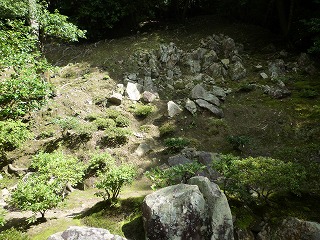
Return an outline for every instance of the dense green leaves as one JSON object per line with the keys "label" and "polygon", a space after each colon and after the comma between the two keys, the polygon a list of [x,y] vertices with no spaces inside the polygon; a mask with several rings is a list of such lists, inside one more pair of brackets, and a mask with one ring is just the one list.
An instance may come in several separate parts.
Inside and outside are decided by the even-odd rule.
{"label": "dense green leaves", "polygon": [[[51,153],[40,153],[34,157],[31,166],[32,169],[38,170],[25,180],[20,180],[16,189],[12,194],[11,204],[24,211],[32,211],[34,214],[40,212],[43,218],[46,211],[55,207],[63,200],[65,188],[67,184],[73,185],[78,183],[82,180],[84,173],[85,165],[79,162],[78,159],[58,151]],[[34,216],[31,220],[35,220]]]}
{"label": "dense green leaves", "polygon": [[252,198],[254,193],[260,198],[268,199],[272,193],[289,192],[299,193],[306,182],[306,178],[307,174],[304,167],[299,164],[291,162],[286,162],[279,160],[266,157],[250,157],[243,159],[230,155],[222,155],[221,160],[213,162],[213,168],[222,174],[223,185],[222,188],[229,193],[244,200],[248,200]]}
{"label": "dense green leaves", "polygon": [[149,178],[152,182],[153,183],[151,187],[154,189],[160,188],[180,183],[187,183],[187,180],[194,176],[205,168],[205,166],[197,162],[192,162],[194,163],[180,164],[167,168],[163,169],[159,167],[156,167],[145,173],[145,176]]}
{"label": "dense green leaves", "polygon": [[32,162],[31,167],[37,170],[37,174],[44,176],[48,181],[50,180],[56,183],[56,184],[60,189],[64,187],[68,183],[74,185],[81,181],[84,175],[85,165],[81,163],[78,159],[70,155],[67,155],[60,151],[56,151],[52,153],[40,153],[34,157]]}
{"label": "dense green leaves", "polygon": [[105,191],[96,193],[97,196],[100,196],[104,198],[104,200],[112,200],[112,201],[117,199],[120,192],[124,185],[127,185],[132,183],[136,175],[137,174],[136,169],[133,165],[127,164],[122,164],[119,166],[117,166],[114,164],[108,168],[104,171],[102,171],[98,174],[99,180],[96,185],[97,188]]}
{"label": "dense green leaves", "polygon": [[14,149],[18,147],[23,144],[26,140],[30,138],[32,135],[28,129],[27,130],[27,125],[19,121],[7,120],[9,121],[0,121],[0,154],[2,154],[4,150],[5,151],[9,151]]}
{"label": "dense green leaves", "polygon": [[35,213],[40,212],[43,218],[46,211],[55,207],[62,201],[62,196],[56,193],[56,189],[53,182],[46,182],[43,178],[36,175],[30,175],[26,181],[20,181],[16,189],[12,194],[11,199],[11,204],[16,207],[24,211],[32,211],[35,215]]}

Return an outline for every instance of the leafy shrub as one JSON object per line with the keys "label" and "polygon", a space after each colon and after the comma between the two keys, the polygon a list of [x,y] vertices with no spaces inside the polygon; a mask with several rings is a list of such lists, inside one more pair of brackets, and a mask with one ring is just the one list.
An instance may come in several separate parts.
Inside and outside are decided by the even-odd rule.
{"label": "leafy shrub", "polygon": [[23,116],[30,111],[38,108],[45,102],[45,98],[51,91],[51,85],[44,81],[37,75],[36,70],[31,67],[26,67],[17,74],[13,74],[10,78],[0,82],[0,117],[5,119],[10,118],[15,118]]}
{"label": "leafy shrub", "polygon": [[5,216],[7,212],[8,211],[4,210],[1,206],[0,211],[0,228],[2,225],[3,227],[6,221],[5,218]]}
{"label": "leafy shrub", "polygon": [[46,211],[55,207],[61,202],[63,201],[64,191],[67,184],[74,185],[81,181],[84,174],[85,166],[79,163],[78,159],[71,156],[66,155],[61,152],[56,151],[52,153],[40,153],[33,158],[31,168],[38,170],[25,180],[20,180],[16,189],[12,194],[11,204],[16,207],[24,211],[32,211],[34,214],[28,221],[36,221],[35,214],[39,211],[43,218]]}
{"label": "leafy shrub", "polygon": [[67,134],[67,130],[73,130],[77,135],[89,137],[91,136],[93,132],[97,130],[97,126],[96,125],[91,123],[81,122],[80,119],[79,119],[75,117],[65,117],[67,118],[58,119],[54,121],[57,124],[62,128],[63,132],[63,134]]}
{"label": "leafy shrub", "polygon": [[250,140],[248,136],[242,135],[237,135],[233,136],[229,136],[227,137],[227,141],[232,145],[233,149],[240,151],[241,151],[243,147],[244,148],[245,145],[249,143]]}
{"label": "leafy shrub", "polygon": [[60,190],[66,186],[67,183],[70,183],[72,185],[79,183],[84,175],[85,165],[80,162],[77,158],[70,155],[67,155],[60,151],[55,151],[51,153],[45,153],[41,152],[34,157],[31,164],[32,168],[37,170],[37,174],[42,176],[44,178],[49,181],[51,178],[51,181],[56,183],[59,192]]}
{"label": "leafy shrub", "polygon": [[177,152],[181,150],[190,144],[190,141],[187,139],[180,137],[176,138],[169,138],[165,139],[165,145],[168,149],[169,151],[173,152]]}
{"label": "leafy shrub", "polygon": [[36,220],[35,215],[37,212],[41,213],[43,219],[44,218],[45,212],[50,209],[55,208],[62,200],[62,196],[56,193],[56,187],[54,182],[49,182],[39,176],[33,175],[28,177],[27,181],[20,181],[11,196],[11,204],[16,207],[24,211],[31,211],[35,214],[28,220],[33,223]]}
{"label": "leafy shrub", "polygon": [[108,108],[105,113],[107,118],[110,118],[115,120],[116,118],[122,115],[121,112],[118,111],[114,109]]}
{"label": "leafy shrub", "polygon": [[23,123],[20,121],[6,120],[8,121],[0,121],[0,154],[4,151],[9,151],[14,149],[18,147],[22,144],[27,140],[31,138],[32,134],[31,133],[27,128],[27,125]]}
{"label": "leafy shrub", "polygon": [[147,125],[143,125],[139,127],[139,130],[143,132],[147,133],[151,130],[151,126]]}
{"label": "leafy shrub", "polygon": [[228,127],[226,122],[222,119],[211,118],[208,120],[208,124],[209,126],[208,131],[210,134],[217,135],[219,133],[220,129],[227,129],[227,127]]}
{"label": "leafy shrub", "polygon": [[113,146],[122,145],[128,142],[130,135],[131,137],[132,132],[129,130],[125,128],[113,127],[108,127],[105,131],[105,137],[103,137],[102,141],[108,145]]}
{"label": "leafy shrub", "polygon": [[168,122],[164,124],[160,127],[159,128],[160,135],[161,137],[171,135],[174,133],[175,129],[176,128],[174,124],[170,122]]}
{"label": "leafy shrub", "polygon": [[108,119],[104,118],[96,118],[98,119],[94,120],[94,124],[96,125],[99,130],[104,130],[110,127],[114,127],[116,126],[116,122],[112,119],[106,118]]}
{"label": "leafy shrub", "polygon": [[173,166],[169,168],[163,169],[156,167],[145,173],[145,176],[151,180],[153,184],[151,185],[152,189],[162,188],[167,186],[176,184],[181,183],[187,183],[188,179],[189,179],[194,176],[205,168],[205,166],[197,162],[192,162],[194,163],[181,164]]}
{"label": "leafy shrub", "polygon": [[243,159],[230,155],[222,155],[220,161],[213,161],[213,168],[222,174],[222,188],[229,193],[245,201],[253,200],[252,192],[256,194],[258,199],[262,199],[267,200],[273,193],[288,192],[293,192],[298,193],[301,187],[306,181],[306,173],[305,168],[298,164],[290,162],[283,162],[283,161],[266,157],[250,157]]}
{"label": "leafy shrub", "polygon": [[131,106],[131,110],[137,117],[141,117],[144,118],[148,116],[148,115],[152,113],[156,110],[154,106],[150,105],[146,105],[138,103],[136,104]]}
{"label": "leafy shrub", "polygon": [[130,124],[130,120],[126,117],[121,115],[119,116],[115,119],[116,125],[118,127],[128,127]]}
{"label": "leafy shrub", "polygon": [[105,191],[96,193],[97,196],[102,196],[105,201],[109,200],[113,201],[117,199],[120,192],[123,186],[132,183],[134,179],[137,174],[136,168],[132,165],[127,164],[123,164],[117,167],[114,163],[114,165],[110,167],[107,171],[100,172],[99,175],[99,180],[96,186],[99,189],[101,189]]}
{"label": "leafy shrub", "polygon": [[20,231],[14,228],[12,228],[5,230],[0,233],[0,240],[30,240],[30,238],[26,235],[28,234],[23,233]]}
{"label": "leafy shrub", "polygon": [[[307,88],[308,89],[302,89],[301,93],[300,91],[300,96],[304,98],[308,98],[313,99],[319,96],[319,94],[316,90]],[[320,49],[319,50],[320,52]]]}
{"label": "leafy shrub", "polygon": [[114,165],[115,161],[113,157],[107,152],[102,152],[104,153],[97,153],[92,155],[88,164],[87,165],[87,171],[90,175],[90,173],[95,173],[98,171],[106,171],[104,170],[109,169],[110,166]]}

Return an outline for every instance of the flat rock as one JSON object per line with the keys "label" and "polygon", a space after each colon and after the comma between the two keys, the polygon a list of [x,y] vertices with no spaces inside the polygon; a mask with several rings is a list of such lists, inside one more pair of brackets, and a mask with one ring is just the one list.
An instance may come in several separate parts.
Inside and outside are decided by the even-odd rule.
{"label": "flat rock", "polygon": [[141,96],[140,91],[138,89],[137,84],[129,82],[128,82],[126,90],[127,94],[129,99],[133,101],[137,101],[140,100]]}
{"label": "flat rock", "polygon": [[220,106],[220,101],[217,97],[210,93],[201,86],[203,85],[198,84],[192,89],[191,94],[191,98],[194,99],[202,99],[213,104],[217,106]]}
{"label": "flat rock", "polygon": [[170,100],[167,104],[168,113],[169,117],[173,117],[178,114],[182,112],[183,111],[180,106],[175,103],[176,102],[171,101]]}
{"label": "flat rock", "polygon": [[179,154],[180,155],[177,155],[169,157],[168,162],[169,166],[173,166],[181,164],[185,164],[192,163],[192,161],[183,155]]}
{"label": "flat rock", "polygon": [[197,111],[197,107],[195,103],[191,100],[188,98],[186,102],[185,107],[192,115],[195,115]]}
{"label": "flat rock", "polygon": [[218,108],[212,104],[211,104],[208,102],[202,99],[197,99],[195,102],[201,107],[207,109],[211,112],[216,116],[220,118],[222,118],[224,114],[223,114],[222,110]]}
{"label": "flat rock", "polygon": [[122,94],[118,93],[113,93],[108,99],[109,102],[116,105],[121,105],[123,97]]}
{"label": "flat rock", "polygon": [[139,157],[143,156],[152,150],[152,148],[146,143],[141,143],[138,147],[135,152]]}

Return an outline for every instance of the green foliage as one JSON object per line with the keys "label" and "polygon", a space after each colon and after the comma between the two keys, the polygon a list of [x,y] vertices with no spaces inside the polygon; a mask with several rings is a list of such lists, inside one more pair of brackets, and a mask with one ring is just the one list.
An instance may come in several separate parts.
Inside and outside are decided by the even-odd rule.
{"label": "green foliage", "polygon": [[116,127],[116,124],[114,120],[109,118],[105,119],[107,118],[96,118],[98,119],[94,120],[94,124],[96,125],[99,130],[104,130],[110,127]]}
{"label": "green foliage", "polygon": [[320,18],[312,18],[308,20],[302,20],[302,21],[307,28],[309,32],[313,34],[313,46],[310,47],[308,51],[311,53],[319,53],[320,51]]}
{"label": "green foliage", "polygon": [[[40,211],[43,219],[46,211],[55,207],[62,201],[62,197],[56,193],[56,187],[54,186],[54,182],[49,182],[42,178],[36,175],[30,175],[26,181],[20,181],[17,187],[14,191],[11,196],[11,204],[16,207],[24,211],[31,211],[35,214]],[[28,220],[31,221],[36,221],[35,215]]]}
{"label": "green foliage", "polygon": [[104,143],[110,146],[113,146],[122,145],[128,142],[129,138],[132,134],[132,133],[129,129],[116,127],[107,127],[105,131],[105,135],[102,140]]}
{"label": "green foliage", "polygon": [[6,120],[8,121],[0,121],[0,153],[3,153],[3,151],[10,151],[22,145],[24,142],[32,137],[32,135],[28,129],[27,130],[27,125],[23,123],[20,121]]}
{"label": "green foliage", "polygon": [[2,225],[3,227],[6,221],[5,218],[5,216],[7,212],[8,211],[4,210],[1,206],[0,208],[0,228]]}
{"label": "green foliage", "polygon": [[117,127],[128,127],[130,124],[130,120],[120,112],[116,110],[112,109],[107,109],[106,112],[106,117],[114,120],[116,124]]}
{"label": "green foliage", "polygon": [[101,189],[105,191],[96,193],[97,196],[101,196],[105,200],[109,200],[113,201],[117,199],[120,192],[123,186],[126,185],[131,184],[137,174],[137,170],[136,169],[133,165],[127,164],[121,164],[120,166],[116,166],[115,163],[112,167],[111,165],[110,168],[104,171],[102,171],[98,174],[99,180],[96,186],[99,189]]}
{"label": "green foliage", "polygon": [[223,175],[222,180],[222,188],[227,192],[243,200],[254,200],[252,193],[256,194],[258,199],[268,200],[272,193],[290,192],[299,193],[300,189],[306,183],[306,173],[305,168],[298,164],[290,162],[286,162],[279,160],[266,157],[250,157],[243,159],[230,155],[222,155],[220,161],[213,161],[213,168]]}
{"label": "green foliage", "polygon": [[115,164],[115,160],[108,152],[105,152],[101,153],[96,153],[92,155],[88,164],[87,165],[87,171],[90,175],[90,173],[95,173],[98,171],[105,171]]}
{"label": "green foliage", "polygon": [[73,130],[75,134],[82,136],[85,136],[89,137],[91,136],[93,132],[97,130],[97,125],[96,125],[92,123],[83,122],[79,119],[75,117],[65,117],[67,118],[62,118],[54,120],[54,123],[58,124],[61,128],[63,130],[63,134],[66,134],[68,130]]}
{"label": "green foliage", "polygon": [[146,105],[138,103],[133,105],[132,105],[130,110],[138,117],[144,118],[146,117],[155,111],[157,109],[154,106],[150,105]]}
{"label": "green foliage", "polygon": [[181,164],[177,165],[167,168],[163,169],[159,167],[154,168],[149,171],[145,172],[145,176],[151,180],[153,184],[152,184],[151,188],[154,189],[162,188],[167,186],[176,184],[181,183],[187,183],[188,179],[195,176],[198,173],[204,169],[205,169],[205,166],[197,162],[192,162],[194,163]]}
{"label": "green foliage", "polygon": [[41,152],[34,157],[32,161],[31,167],[37,170],[37,173],[47,180],[55,183],[59,191],[65,187],[67,183],[74,185],[80,182],[84,175],[85,165],[80,162],[77,158],[70,155],[67,155],[60,151],[55,151],[51,153],[45,153]]}
{"label": "green foliage", "polygon": [[0,118],[15,118],[23,116],[31,110],[39,108],[45,101],[45,97],[50,93],[51,89],[50,85],[46,82],[40,79],[38,74],[36,72],[37,69],[29,68],[26,67],[20,70],[19,69],[19,74],[12,74],[11,77],[1,82],[0,83]]}
{"label": "green foliage", "polygon": [[20,180],[11,197],[11,204],[16,207],[24,211],[31,211],[35,214],[28,220],[32,222],[36,220],[35,215],[39,211],[44,219],[45,211],[57,207],[58,204],[63,201],[64,190],[67,184],[74,185],[81,181],[84,175],[85,166],[79,162],[76,158],[67,155],[57,151],[52,153],[40,153],[33,158],[31,166],[30,167],[38,171],[30,176],[25,180]]}
{"label": "green foliage", "polygon": [[130,124],[130,120],[126,117],[122,115],[118,116],[115,120],[117,128],[118,127],[128,127]]}
{"label": "green foliage", "polygon": [[168,123],[165,123],[161,126],[159,128],[160,135],[161,137],[166,136],[172,135],[175,131],[175,127],[176,128],[174,124],[170,122],[166,122]]}
{"label": "green foliage", "polygon": [[41,78],[41,72],[45,71],[49,66],[45,60],[40,58],[40,54],[37,50],[37,41],[30,33],[30,27],[25,26],[24,22],[20,20],[8,20],[5,22],[0,22],[0,55],[2,56],[0,60],[0,68],[2,69],[6,68],[9,76],[0,82],[0,118],[16,118],[24,115],[28,112],[39,107],[44,102],[45,98],[51,91],[51,86]]}
{"label": "green foliage", "polygon": [[230,143],[232,145],[233,149],[240,151],[245,147],[245,145],[249,143],[250,142],[250,138],[248,136],[242,135],[236,135],[234,136],[228,136],[227,139],[228,143]]}
{"label": "green foliage", "polygon": [[10,228],[10,229],[3,231],[0,234],[0,240],[30,240],[30,238],[26,235],[28,234],[23,233],[20,231],[14,228]]}
{"label": "green foliage", "polygon": [[75,25],[69,22],[68,21],[68,17],[60,14],[58,10],[55,10],[54,13],[50,13],[48,10],[44,9],[42,13],[39,17],[39,21],[41,25],[42,32],[44,33],[46,37],[52,37],[61,39],[65,41],[71,41],[73,42],[78,41],[79,38],[85,38],[85,35],[86,31],[81,30]]}
{"label": "green foliage", "polygon": [[176,138],[168,138],[164,140],[165,145],[171,153],[172,152],[178,152],[189,145],[190,143],[190,141],[188,139],[180,137]]}

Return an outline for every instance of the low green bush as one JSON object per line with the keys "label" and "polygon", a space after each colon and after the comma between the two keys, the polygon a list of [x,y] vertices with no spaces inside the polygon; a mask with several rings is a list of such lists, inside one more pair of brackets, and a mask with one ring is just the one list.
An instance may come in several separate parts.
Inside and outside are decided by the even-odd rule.
{"label": "low green bush", "polygon": [[174,133],[176,128],[174,124],[170,122],[166,122],[168,123],[165,123],[161,126],[159,127],[160,137],[172,135]]}
{"label": "low green bush", "polygon": [[131,106],[131,110],[137,117],[141,117],[144,118],[151,114],[151,113],[155,112],[156,109],[155,106],[150,105],[146,105],[138,103],[136,104]]}
{"label": "low green bush", "polygon": [[94,119],[94,124],[96,125],[99,130],[104,130],[110,127],[114,127],[116,126],[116,122],[112,119],[106,118],[100,118],[100,117],[95,120]]}
{"label": "low green bush", "polygon": [[120,192],[124,185],[127,185],[132,183],[134,179],[137,174],[137,170],[136,169],[133,165],[127,164],[121,164],[120,166],[116,166],[116,164],[111,165],[108,170],[102,171],[98,173],[98,179],[99,179],[96,185],[97,188],[100,189],[105,190],[101,192],[97,192],[95,195],[102,197],[105,201],[108,200],[115,201],[118,197]]}
{"label": "low green bush", "polygon": [[177,138],[168,138],[164,140],[165,145],[170,152],[178,152],[189,145],[191,141],[185,138],[179,137]]}
{"label": "low green bush", "polygon": [[242,135],[232,135],[227,137],[227,142],[232,145],[233,149],[240,151],[250,142],[250,138],[248,136]]}
{"label": "low green bush", "polygon": [[187,183],[188,179],[192,177],[197,176],[195,175],[207,167],[197,162],[192,162],[194,163],[181,164],[177,165],[164,169],[157,167],[154,168],[149,171],[145,172],[145,176],[151,180],[153,184],[152,184],[151,188],[154,189],[162,188],[167,186],[176,184],[181,183]]}
{"label": "low green bush", "polygon": [[126,117],[122,115],[119,115],[119,116],[115,118],[116,126],[119,127],[128,127],[130,124],[130,120]]}
{"label": "low green bush", "polygon": [[129,141],[129,137],[133,134],[132,133],[129,129],[116,127],[109,127],[104,130],[105,135],[102,139],[102,140],[106,145],[113,146],[123,145]]}
{"label": "low green bush", "polygon": [[222,175],[221,180],[221,186],[228,194],[238,198],[243,201],[249,202],[253,200],[262,201],[268,201],[271,195],[275,193],[284,193],[293,192],[298,194],[306,184],[307,178],[307,173],[305,168],[300,164],[290,162],[286,162],[276,159],[265,157],[250,157],[242,159],[232,155],[222,155],[220,160],[214,160],[212,167]]}
{"label": "low green bush", "polygon": [[115,159],[107,152],[102,152],[104,153],[98,153],[92,154],[92,155],[87,165],[87,170],[86,170],[88,174],[94,174],[99,171],[104,171],[109,168],[115,163]]}
{"label": "low green bush", "polygon": [[74,133],[81,136],[90,137],[94,131],[95,132],[97,130],[97,126],[94,124],[89,122],[83,122],[79,119],[75,117],[67,117],[65,118],[57,119],[53,122],[60,126],[62,130],[64,135],[66,134],[68,130],[70,130],[74,131]]}
{"label": "low green bush", "polygon": [[10,151],[22,145],[24,142],[32,137],[32,134],[28,129],[26,124],[21,122],[21,121],[8,120],[6,121],[0,121],[0,154],[3,154],[4,151]]}

